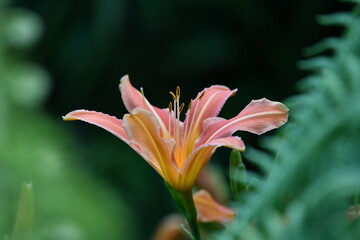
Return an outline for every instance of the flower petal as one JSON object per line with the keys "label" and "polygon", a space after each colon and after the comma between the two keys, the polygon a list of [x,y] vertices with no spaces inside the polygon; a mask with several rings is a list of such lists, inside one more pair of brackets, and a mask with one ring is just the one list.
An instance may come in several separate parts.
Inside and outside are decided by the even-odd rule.
{"label": "flower petal", "polygon": [[242,141],[240,137],[236,136],[229,136],[231,137],[213,139],[207,143],[207,145],[209,144],[214,146],[221,147],[221,146],[226,147],[240,151],[244,151],[245,150],[245,146],[243,141]]}
{"label": "flower petal", "polygon": [[282,126],[288,120],[288,109],[283,103],[271,101],[265,98],[251,101],[235,118],[227,120],[220,118],[209,118],[204,121],[203,132],[196,143],[196,147],[205,144],[214,139],[231,136],[235,131],[241,130],[251,132],[259,135],[268,131]]}
{"label": "flower petal", "polygon": [[171,214],[162,219],[160,223],[158,225],[152,238],[150,239],[155,240],[178,240],[183,239],[186,235],[181,226],[182,225],[186,224],[186,221],[182,215],[178,214]]}
{"label": "flower petal", "polygon": [[[202,124],[205,119],[212,117],[217,116],[226,101],[230,96],[234,95],[237,89],[231,91],[228,87],[218,85],[214,85],[201,91],[193,101],[189,110],[186,114],[185,125],[185,130],[188,137],[187,138],[188,145],[193,146],[193,144],[200,134],[202,130]],[[192,150],[191,146],[188,150]]]}
{"label": "flower petal", "polygon": [[202,169],[210,159],[217,148],[214,146],[208,145],[205,147],[199,148],[194,151],[188,156],[183,165],[180,171],[180,172],[176,186],[174,188],[181,191],[187,191],[191,189],[193,187],[198,175]]}
{"label": "flower petal", "polygon": [[223,146],[239,150],[241,151],[245,149],[244,144],[240,137],[234,136],[231,137],[215,139],[209,142],[208,143],[197,148],[189,155],[182,166],[177,184],[177,189],[188,190],[192,188],[196,179],[200,172],[204,167],[210,159],[217,148]]}
{"label": "flower petal", "polygon": [[136,108],[141,108],[148,109],[146,102],[146,100],[142,94],[138,90],[134,88],[130,82],[129,77],[130,76],[126,75],[121,78],[119,86],[123,102],[126,108],[129,112]]}
{"label": "flower petal", "polygon": [[65,116],[62,119],[66,121],[81,120],[86,122],[100,127],[110,132],[128,144],[130,140],[124,129],[122,125],[122,120],[118,119],[115,117],[102,113],[94,111],[82,110],[76,110],[69,113]]}
{"label": "flower petal", "polygon": [[141,108],[153,113],[158,120],[159,120],[163,135],[167,138],[169,138],[167,131],[167,127],[169,120],[169,114],[168,109],[161,109],[151,105],[142,93],[132,86],[129,79],[128,75],[124,75],[120,81],[119,87],[124,105],[129,112],[136,108]]}
{"label": "flower petal", "polygon": [[177,168],[173,161],[173,154],[175,142],[172,140],[165,140],[160,135],[160,127],[158,121],[154,115],[146,110],[139,108],[135,108],[131,114],[126,114],[123,119],[123,126],[129,137],[132,144],[136,145],[141,150],[140,153],[143,158],[157,170],[162,177],[171,184],[177,179],[177,174],[176,172]]}
{"label": "flower petal", "polygon": [[200,190],[193,195],[193,197],[195,205],[198,215],[197,217],[199,222],[218,222],[225,223],[234,220],[235,216],[235,211],[232,209],[224,206],[216,202],[206,190]]}

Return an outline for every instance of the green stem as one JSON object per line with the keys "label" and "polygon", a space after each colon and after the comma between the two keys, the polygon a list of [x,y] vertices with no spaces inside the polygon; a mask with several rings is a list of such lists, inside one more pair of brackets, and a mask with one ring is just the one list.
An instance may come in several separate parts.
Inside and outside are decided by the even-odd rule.
{"label": "green stem", "polygon": [[356,192],[354,198],[354,202],[355,214],[356,212],[355,216],[357,217],[360,216],[360,212],[358,211],[360,211],[359,206],[359,198],[360,192]]}
{"label": "green stem", "polygon": [[182,192],[183,191],[178,191],[176,190],[165,181],[165,185],[166,185],[172,197],[181,210],[185,216],[187,220],[191,230],[194,240],[201,240],[197,220],[197,213],[193,199],[192,193],[191,190]]}

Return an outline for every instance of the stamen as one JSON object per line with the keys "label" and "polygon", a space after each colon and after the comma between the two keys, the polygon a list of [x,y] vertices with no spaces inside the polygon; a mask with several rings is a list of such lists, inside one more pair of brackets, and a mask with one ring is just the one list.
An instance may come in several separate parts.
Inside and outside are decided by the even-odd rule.
{"label": "stamen", "polygon": [[170,91],[171,92],[169,92],[173,99],[174,100],[176,100],[176,97],[174,93]]}
{"label": "stamen", "polygon": [[169,112],[171,115],[172,109],[172,102],[169,102],[169,107],[168,105]]}
{"label": "stamen", "polygon": [[191,98],[189,105],[188,104],[188,109],[189,111],[192,105],[193,100]]}
{"label": "stamen", "polygon": [[177,86],[176,91],[176,96],[179,97],[180,97],[180,88],[181,87]]}
{"label": "stamen", "polygon": [[143,100],[143,104],[144,108],[146,107],[146,103],[144,93],[143,87],[140,87],[140,89],[142,96]]}
{"label": "stamen", "polygon": [[171,124],[172,116],[171,118],[172,112],[172,102],[169,102],[168,110],[169,110],[168,126],[169,135],[171,136]]}
{"label": "stamen", "polygon": [[175,141],[176,141],[176,110],[177,112],[176,107],[176,98],[175,98],[172,104],[174,109],[173,108],[173,112],[171,114],[171,120],[173,124],[172,129],[172,136]]}
{"label": "stamen", "polygon": [[199,95],[198,101],[200,101],[203,96],[204,96],[205,92],[204,90],[200,96]]}
{"label": "stamen", "polygon": [[182,103],[179,108],[179,116],[182,111],[185,105],[185,103]]}

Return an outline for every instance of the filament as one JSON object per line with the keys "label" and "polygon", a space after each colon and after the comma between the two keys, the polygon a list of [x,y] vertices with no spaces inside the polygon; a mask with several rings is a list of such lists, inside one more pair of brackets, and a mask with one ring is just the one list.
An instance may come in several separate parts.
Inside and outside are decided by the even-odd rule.
{"label": "filament", "polygon": [[169,102],[168,110],[169,110],[168,126],[169,132],[170,137],[171,135],[171,119],[172,115],[171,117],[172,113],[172,102]]}
{"label": "filament", "polygon": [[143,87],[140,88],[140,89],[143,101],[144,108],[146,108],[146,104],[145,99]]}

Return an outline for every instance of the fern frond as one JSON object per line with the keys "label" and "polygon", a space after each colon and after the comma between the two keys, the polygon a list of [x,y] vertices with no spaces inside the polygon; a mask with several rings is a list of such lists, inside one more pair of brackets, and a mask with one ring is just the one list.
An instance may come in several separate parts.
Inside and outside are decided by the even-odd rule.
{"label": "fern frond", "polygon": [[251,161],[257,163],[266,174],[267,179],[260,180],[255,191],[248,194],[244,205],[239,206],[239,212],[236,222],[228,226],[226,231],[220,233],[216,239],[279,240],[298,239],[357,239],[360,231],[360,217],[356,220],[351,220],[346,217],[348,209],[354,202],[354,196],[360,189],[360,18],[359,14],[360,1],[352,1],[357,3],[351,13],[340,13],[319,17],[321,24],[343,26],[345,30],[343,36],[339,38],[330,38],[308,49],[308,54],[317,54],[326,50],[332,50],[332,56],[318,57],[301,62],[300,67],[313,73],[299,84],[302,93],[289,99],[286,104],[290,107],[290,121],[287,127],[280,132],[281,136],[275,136],[265,141],[267,148],[271,151],[276,153],[276,161],[272,161],[267,154],[251,151],[247,154]]}

